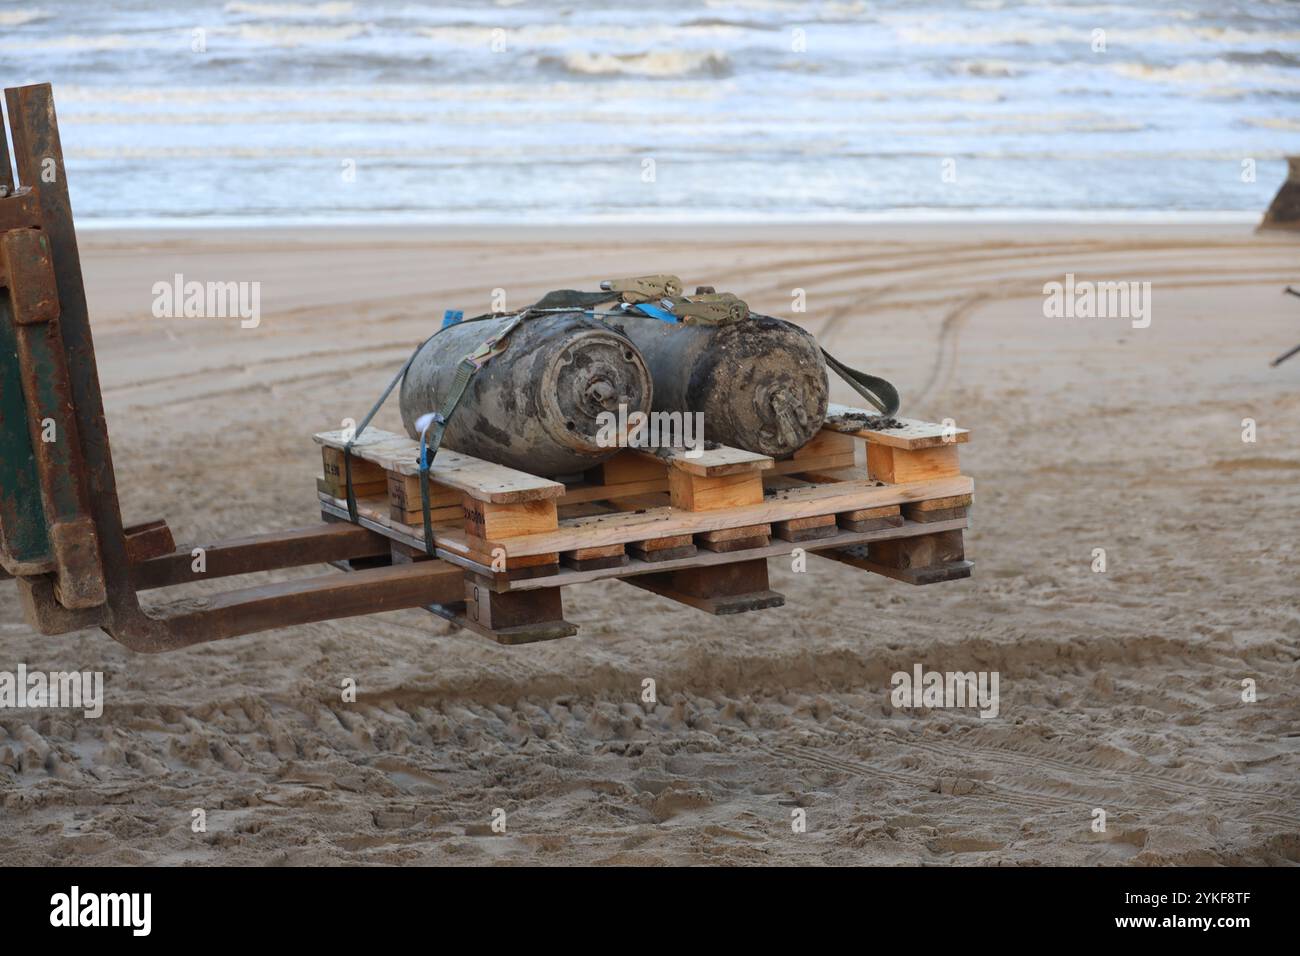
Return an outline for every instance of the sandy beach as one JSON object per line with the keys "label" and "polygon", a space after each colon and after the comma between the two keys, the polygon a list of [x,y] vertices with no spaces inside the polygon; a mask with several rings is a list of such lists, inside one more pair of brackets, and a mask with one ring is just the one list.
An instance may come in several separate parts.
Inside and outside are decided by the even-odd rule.
{"label": "sandy beach", "polygon": [[[565,595],[576,638],[504,648],[415,610],[271,632],[156,657],[131,654],[98,631],[41,638],[23,622],[11,582],[0,582],[0,668],[104,671],[106,708],[97,721],[64,711],[0,711],[0,863],[17,864],[633,863],[638,864],[1275,864],[1300,862],[1300,358],[1273,369],[1268,361],[1300,341],[1300,301],[1281,292],[1300,279],[1300,236],[1254,234],[1244,226],[934,226],[834,226],[82,232],[83,261],[124,518],[166,517],[180,545],[315,523],[316,433],[362,417],[401,362],[451,308],[485,312],[497,287],[512,305],[612,276],[666,272],[741,295],[757,310],[801,322],[841,359],[894,380],[909,416],[971,428],[962,469],[975,479],[970,580],[917,588],[814,558],[800,575],[779,559],[769,565],[784,608],[715,619],[615,581],[585,585]],[[894,710],[889,676],[915,666],[1000,672],[1001,713],[986,721],[970,710]],[[179,272],[188,279],[261,282],[261,321],[153,318],[151,287]],[[1065,278],[1152,283],[1150,327],[1122,318],[1046,318],[1042,286]],[[643,679],[656,680],[658,705],[639,702]],[[791,832],[791,809],[806,810],[807,833]],[[341,702],[340,683],[355,679],[358,702]],[[377,424],[400,431],[395,400]],[[807,313],[790,311],[794,289],[805,291]],[[193,809],[206,811],[207,832],[192,832]],[[496,807],[509,818],[504,835],[490,828]],[[835,382],[832,399],[853,403],[853,392]],[[1106,572],[1092,571],[1096,548],[1106,549]],[[1107,812],[1106,832],[1091,829],[1097,807]],[[1258,700],[1242,701],[1245,679],[1256,682]]]}

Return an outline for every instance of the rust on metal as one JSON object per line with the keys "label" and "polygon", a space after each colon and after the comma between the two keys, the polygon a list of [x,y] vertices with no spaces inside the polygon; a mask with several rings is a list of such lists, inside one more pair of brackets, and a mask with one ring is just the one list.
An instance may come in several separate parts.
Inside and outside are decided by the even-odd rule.
{"label": "rust on metal", "polygon": [[4,147],[0,152],[0,333],[0,409],[0,566],[13,576],[27,621],[44,635],[98,626],[133,651],[160,652],[258,631],[392,609],[440,604],[463,597],[463,570],[438,560],[260,586],[143,609],[136,592],[204,579],[335,561],[388,561],[388,540],[361,527],[336,523],[215,543],[201,548],[177,548],[165,521],[158,519],[126,528],[122,521],[53,98],[48,84],[5,90],[17,177]]}
{"label": "rust on metal", "polygon": [[202,548],[202,571],[196,570],[197,556],[194,547],[175,549],[170,553],[150,558],[133,566],[132,577],[136,589],[141,591],[201,580],[304,565],[387,555],[390,551],[389,539],[367,529],[346,523],[323,523],[312,527],[227,540]]}

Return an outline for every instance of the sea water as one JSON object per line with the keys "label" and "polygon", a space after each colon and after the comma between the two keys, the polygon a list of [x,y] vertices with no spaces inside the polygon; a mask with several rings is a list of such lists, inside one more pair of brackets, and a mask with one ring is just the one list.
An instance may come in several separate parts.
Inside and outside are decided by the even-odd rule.
{"label": "sea water", "polygon": [[78,223],[502,223],[961,219],[1254,219],[1263,211],[1285,175],[1284,155],[1300,149],[1300,3],[1262,0],[1127,3],[996,0],[889,0],[885,2],[518,0],[424,4],[412,2],[21,2],[0,4],[0,75],[7,84],[53,81]]}

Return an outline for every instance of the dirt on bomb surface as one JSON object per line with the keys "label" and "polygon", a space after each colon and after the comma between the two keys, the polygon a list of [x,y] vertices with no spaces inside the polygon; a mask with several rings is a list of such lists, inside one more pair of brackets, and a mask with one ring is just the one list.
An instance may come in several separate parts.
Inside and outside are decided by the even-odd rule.
{"label": "dirt on bomb surface", "polygon": [[[612,276],[676,270],[780,315],[784,288],[805,288],[810,310],[797,318],[842,360],[893,379],[904,396],[903,414],[973,428],[961,461],[976,481],[971,580],[916,589],[811,557],[804,573],[770,562],[785,608],[717,619],[613,581],[571,589],[564,600],[579,636],[543,645],[500,648],[419,611],[394,612],[257,635],[161,656],[133,655],[97,631],[41,638],[23,623],[11,582],[0,582],[0,668],[104,671],[104,715],[0,709],[0,863],[1004,863],[1271,864],[1300,861],[1297,531],[1300,524],[1300,397],[1293,371],[1266,362],[1294,340],[1296,312],[1279,288],[1295,279],[1295,241],[1236,229],[942,228],[807,232],[701,231],[700,238],[576,230],[546,242],[490,229],[448,240],[416,231],[324,238],[306,233],[82,234],[86,275],[124,514],[130,521],[165,515],[182,544],[314,523],[315,432],[359,414],[447,307],[473,309],[504,283],[514,301]],[[265,315],[257,330],[215,320],[153,320],[150,284],[174,274],[261,280]],[[1157,293],[1149,329],[1112,319],[1046,320],[1040,289],[1067,272],[1149,280]],[[1000,712],[895,707],[890,678],[919,664],[930,670],[998,672]],[[850,389],[834,382],[832,399],[855,405]],[[1257,441],[1242,442],[1243,418],[1257,423]],[[196,597],[244,579],[185,590]],[[394,407],[376,424],[398,431]]]}

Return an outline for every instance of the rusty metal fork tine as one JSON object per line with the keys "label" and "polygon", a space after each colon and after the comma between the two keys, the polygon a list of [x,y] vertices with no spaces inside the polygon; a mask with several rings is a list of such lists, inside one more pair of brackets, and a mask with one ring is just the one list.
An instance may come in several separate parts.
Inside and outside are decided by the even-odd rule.
{"label": "rusty metal fork tine", "polygon": [[12,192],[15,186],[13,174],[13,168],[10,156],[7,116],[0,116],[0,194]]}
{"label": "rusty metal fork tine", "polygon": [[32,186],[39,180],[39,160],[33,154],[33,150],[25,132],[24,123],[27,118],[23,107],[22,96],[27,87],[5,89],[5,103],[12,148],[13,166],[11,173],[15,178],[15,185]]}
{"label": "rusty metal fork tine", "polygon": [[130,582],[125,543],[88,314],[56,115],[50,85],[42,84],[4,90],[19,181],[39,196],[42,245],[51,261],[59,313],[57,319],[70,399],[68,410],[73,419],[79,454],[77,473],[64,478],[85,483],[87,511],[97,533],[103,577],[114,616],[140,613]]}

